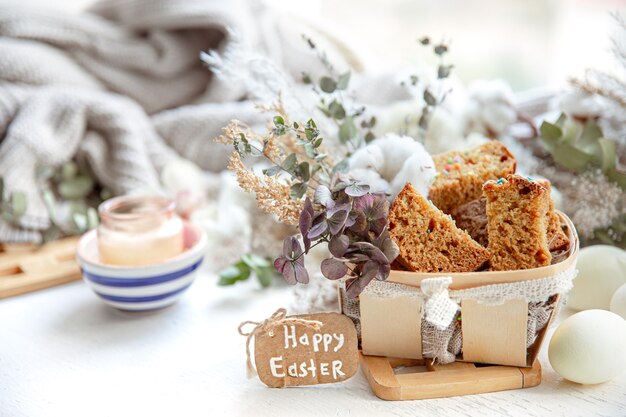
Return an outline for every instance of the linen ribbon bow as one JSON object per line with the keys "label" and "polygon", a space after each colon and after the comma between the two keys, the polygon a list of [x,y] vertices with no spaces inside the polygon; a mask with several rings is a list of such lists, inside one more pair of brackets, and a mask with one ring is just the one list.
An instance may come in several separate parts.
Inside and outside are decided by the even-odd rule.
{"label": "linen ribbon bow", "polygon": [[423,280],[420,284],[422,290],[427,297],[427,300],[424,306],[424,316],[427,321],[439,329],[442,330],[446,329],[452,321],[458,309],[458,305],[449,298],[448,287],[452,281],[452,277],[442,277],[438,278],[431,278]]}
{"label": "linen ribbon bow", "polygon": [[[275,326],[276,327],[283,324],[298,324],[315,330],[319,330],[323,324],[321,321],[304,319],[295,317],[287,317],[286,308],[280,308],[267,319],[261,322],[249,321],[245,321],[240,324],[238,328],[239,334],[247,337],[246,344],[247,366],[247,376],[250,377],[257,375],[255,367],[253,366],[250,351],[250,347],[252,340],[255,336],[263,333],[264,332],[273,338]],[[243,328],[249,325],[253,325],[256,326],[246,333]]]}

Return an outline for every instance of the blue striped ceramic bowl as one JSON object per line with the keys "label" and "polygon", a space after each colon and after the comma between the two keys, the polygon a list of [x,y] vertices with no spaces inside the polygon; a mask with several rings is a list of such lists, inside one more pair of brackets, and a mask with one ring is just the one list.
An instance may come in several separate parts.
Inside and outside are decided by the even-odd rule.
{"label": "blue striped ceramic bowl", "polygon": [[182,254],[158,264],[142,266],[117,266],[102,264],[99,260],[97,245],[97,235],[94,229],[83,236],[78,243],[77,258],[82,271],[84,280],[91,289],[107,304],[119,309],[133,311],[143,311],[160,309],[175,303],[192,283],[203,260],[207,239],[206,234],[201,230],[187,226],[186,236],[190,236],[188,247]]}

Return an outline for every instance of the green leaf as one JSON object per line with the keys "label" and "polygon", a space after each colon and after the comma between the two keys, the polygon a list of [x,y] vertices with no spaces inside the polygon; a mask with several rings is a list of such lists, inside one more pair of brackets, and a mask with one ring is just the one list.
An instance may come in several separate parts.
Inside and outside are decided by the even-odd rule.
{"label": "green leaf", "polygon": [[331,172],[331,176],[332,176],[337,173],[346,173],[349,167],[349,163],[348,159],[344,159],[334,166]]}
{"label": "green leaf", "polygon": [[542,142],[550,152],[550,153],[554,154],[554,150],[556,145],[561,137],[563,133],[561,128],[554,124],[545,121],[540,125],[541,139]]}
{"label": "green leaf", "polygon": [[438,68],[438,78],[440,79],[447,78],[450,74],[451,70],[453,67],[453,65],[439,65]]}
{"label": "green leaf", "polygon": [[626,173],[616,170],[618,169],[612,168],[605,174],[610,181],[614,182],[619,185],[622,190],[626,190]]}
{"label": "green leaf", "polygon": [[273,176],[277,174],[282,169],[278,166],[272,166],[272,167],[265,169],[262,170],[263,174],[269,176]]}
{"label": "green leaf", "polygon": [[93,229],[97,227],[99,223],[99,217],[96,209],[90,206],[87,210],[87,226],[89,230]]}
{"label": "green leaf", "polygon": [[319,145],[320,147],[323,141],[323,139],[322,137],[318,137],[320,138],[315,139],[312,144],[314,148],[319,148]]}
{"label": "green leaf", "polygon": [[317,154],[317,153],[312,143],[306,143],[304,146],[304,150],[306,155],[310,158],[315,158]]}
{"label": "green leaf", "polygon": [[566,143],[556,145],[553,155],[554,160],[563,167],[580,173],[584,172],[592,161],[592,156],[581,151],[571,145]]}
{"label": "green leaf", "polygon": [[357,127],[356,127],[352,117],[346,117],[340,126],[339,133],[339,138],[342,143],[348,142],[356,137],[358,133]]}
{"label": "green leaf", "polygon": [[436,99],[428,89],[425,89],[423,95],[423,97],[427,105],[434,106],[436,105]]}
{"label": "green leaf", "polygon": [[239,281],[244,281],[248,279],[251,271],[249,266],[243,261],[239,261],[233,265],[221,271],[219,275],[218,285],[222,286],[226,286],[233,285]]}
{"label": "green leaf", "polygon": [[558,141],[575,145],[582,132],[583,128],[580,123],[579,123],[574,120],[567,118],[564,123],[562,127],[563,137]]}
{"label": "green leaf", "polygon": [[11,210],[13,217],[13,219],[16,223],[23,216],[26,211],[27,203],[26,195],[22,192],[13,192],[11,195]]}
{"label": "green leaf", "polygon": [[44,190],[42,194],[42,198],[48,212],[51,221],[54,225],[57,219],[56,208],[56,200],[53,193],[49,190]]}
{"label": "green leaf", "polygon": [[598,138],[597,142],[601,150],[601,154],[599,160],[601,168],[603,172],[607,172],[612,169],[616,166],[616,142],[609,139],[603,138]]}
{"label": "green leaf", "polygon": [[87,230],[87,216],[81,213],[73,213],[72,218],[72,220],[78,231],[78,232],[82,233]]}
{"label": "green leaf", "polygon": [[269,267],[267,268],[263,268],[255,269],[255,274],[257,278],[257,279],[263,288],[266,288],[270,286],[275,275],[273,267]]}
{"label": "green leaf", "polygon": [[446,53],[448,50],[447,46],[443,44],[438,44],[440,45],[436,45],[433,50],[434,50],[435,54],[439,55],[440,56]]}
{"label": "green leaf", "polygon": [[83,175],[72,179],[63,181],[59,185],[58,191],[60,195],[63,199],[70,200],[78,199],[82,198],[86,196],[92,191],[93,187],[93,181],[89,176]]}
{"label": "green leaf", "polygon": [[350,71],[346,71],[348,72],[339,75],[336,87],[339,90],[346,90],[348,87],[351,75]]}
{"label": "green leaf", "polygon": [[0,203],[4,201],[4,180],[1,176],[0,179]]}
{"label": "green leaf", "polygon": [[372,131],[368,131],[365,136],[364,139],[366,143],[369,143],[375,139],[375,136]]}
{"label": "green leaf", "polygon": [[328,109],[328,111],[329,115],[335,119],[339,120],[343,119],[346,115],[346,114],[345,110],[342,104],[335,100],[334,100],[329,104]]}
{"label": "green leaf", "polygon": [[307,182],[310,178],[310,172],[309,163],[307,162],[301,162],[298,168],[298,171],[299,175],[304,182]]}
{"label": "green leaf", "polygon": [[590,120],[585,123],[580,136],[576,142],[576,147],[586,153],[595,155],[597,159],[601,159],[603,155],[603,151],[599,142],[599,139],[603,137],[603,133],[597,124],[594,121]]}
{"label": "green leaf", "polygon": [[279,115],[275,116],[274,115],[273,122],[276,127],[281,127],[285,125],[285,123],[283,117]]}
{"label": "green leaf", "polygon": [[325,76],[320,79],[319,85],[322,91],[326,92],[327,93],[331,93],[335,91],[337,87],[337,85],[336,81],[331,78],[327,76]]}
{"label": "green leaf", "polygon": [[62,165],[61,172],[61,176],[63,180],[70,180],[76,177],[76,176],[78,172],[78,168],[76,164],[72,161],[70,161]]}
{"label": "green leaf", "polygon": [[303,183],[296,183],[291,186],[290,193],[290,195],[292,199],[297,200],[301,198],[305,193],[307,189],[307,184]]}
{"label": "green leaf", "polygon": [[271,266],[271,264],[266,258],[253,254],[246,254],[241,257],[241,261],[247,265],[254,270],[258,268],[267,268]]}
{"label": "green leaf", "polygon": [[298,163],[296,154],[294,153],[293,153],[289,155],[285,159],[282,164],[282,168],[287,171],[291,173],[293,173],[297,164]]}

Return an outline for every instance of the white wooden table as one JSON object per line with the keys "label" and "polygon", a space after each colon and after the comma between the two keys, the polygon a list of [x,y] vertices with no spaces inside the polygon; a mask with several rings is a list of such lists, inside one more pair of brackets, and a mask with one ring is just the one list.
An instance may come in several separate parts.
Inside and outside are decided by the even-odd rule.
{"label": "white wooden table", "polygon": [[591,416],[626,416],[626,373],[608,383],[596,386],[583,386],[565,381],[552,370],[548,362],[545,345],[540,357],[544,372],[543,383],[538,387],[522,390],[444,399],[398,402],[387,402],[374,397],[362,373],[341,384],[302,388],[268,389],[256,379],[245,379],[245,339],[237,334],[237,324],[246,319],[260,320],[274,312],[277,307],[290,305],[290,289],[280,287],[267,291],[256,290],[253,285],[223,288],[216,287],[214,277],[205,274],[199,278],[179,304],[157,313],[125,313],[105,306],[80,282],[0,301],[0,417],[143,416],[366,416],[370,415],[417,416]]}

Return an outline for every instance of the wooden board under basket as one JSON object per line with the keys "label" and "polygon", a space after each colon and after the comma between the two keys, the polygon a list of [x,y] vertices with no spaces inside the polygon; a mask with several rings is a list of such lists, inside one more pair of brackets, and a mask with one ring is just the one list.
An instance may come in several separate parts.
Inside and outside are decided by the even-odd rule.
{"label": "wooden board under basket", "polygon": [[402,359],[360,355],[362,368],[373,391],[377,397],[386,400],[410,400],[439,398],[527,388],[539,385],[541,381],[541,366],[538,360],[534,362],[532,367],[517,367],[490,365],[456,362],[446,365],[432,365],[430,359]]}
{"label": "wooden board under basket", "polygon": [[41,246],[26,244],[2,244],[0,255],[0,299],[35,291],[77,280],[81,278],[81,271],[75,259],[77,241],[80,237],[70,237],[51,242]]}

